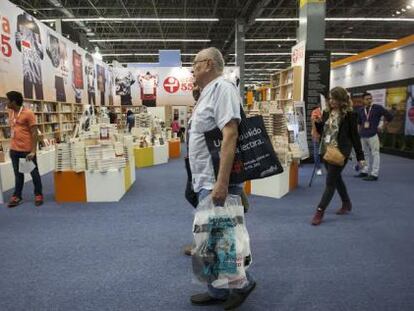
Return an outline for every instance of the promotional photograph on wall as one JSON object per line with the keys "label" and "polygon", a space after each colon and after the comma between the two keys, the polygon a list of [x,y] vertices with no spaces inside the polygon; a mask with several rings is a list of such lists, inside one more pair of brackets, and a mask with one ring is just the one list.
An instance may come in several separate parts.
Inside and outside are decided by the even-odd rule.
{"label": "promotional photograph on wall", "polygon": [[0,1],[0,14],[2,21],[0,30],[2,38],[0,57],[0,96],[4,96],[8,91],[13,90],[21,92],[26,99],[66,102],[87,103],[95,105],[102,105],[109,100],[110,88],[106,85],[110,79],[107,65],[75,44],[37,20],[33,17],[7,1]]}

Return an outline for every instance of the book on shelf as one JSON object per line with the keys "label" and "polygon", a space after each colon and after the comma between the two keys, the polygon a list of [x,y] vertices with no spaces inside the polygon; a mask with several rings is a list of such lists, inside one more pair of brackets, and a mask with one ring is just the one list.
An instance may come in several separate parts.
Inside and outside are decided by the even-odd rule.
{"label": "book on shelf", "polygon": [[50,113],[58,111],[56,110],[57,106],[53,103],[44,103],[43,106],[43,112]]}
{"label": "book on shelf", "polygon": [[11,137],[11,131],[10,127],[5,127],[0,129],[0,139],[10,139]]}

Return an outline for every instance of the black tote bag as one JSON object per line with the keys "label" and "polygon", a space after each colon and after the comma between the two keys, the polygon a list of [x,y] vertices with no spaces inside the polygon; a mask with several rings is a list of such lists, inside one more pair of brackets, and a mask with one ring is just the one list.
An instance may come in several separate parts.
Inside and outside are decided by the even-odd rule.
{"label": "black tote bag", "polygon": [[[247,119],[241,106],[241,121],[238,128],[239,134],[234,161],[230,177],[230,183],[234,184],[243,182],[249,180],[259,179],[279,174],[283,172],[283,168],[273,148],[265,128],[262,116],[254,116]],[[222,133],[218,127],[204,134],[208,149],[211,155],[216,178],[217,178],[220,165],[220,155],[221,143],[223,139]]]}

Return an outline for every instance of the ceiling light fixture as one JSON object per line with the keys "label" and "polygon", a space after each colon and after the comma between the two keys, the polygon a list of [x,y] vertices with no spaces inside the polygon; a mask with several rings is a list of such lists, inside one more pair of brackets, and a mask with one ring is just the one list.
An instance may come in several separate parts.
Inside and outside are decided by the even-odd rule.
{"label": "ceiling light fixture", "polygon": [[253,39],[245,39],[245,42],[284,42],[295,41],[296,43],[296,38],[269,38],[255,39],[251,38]]}
{"label": "ceiling light fixture", "polygon": [[373,38],[325,38],[325,41],[348,41],[367,42],[394,42],[398,40],[394,39]]}
{"label": "ceiling light fixture", "polygon": [[[248,56],[280,56],[291,55],[291,53],[289,52],[278,52],[274,53],[270,52],[271,53],[246,53],[243,55]],[[235,56],[236,54],[232,53],[234,54],[228,54],[231,56]]]}
{"label": "ceiling light fixture", "polygon": [[160,54],[156,53],[106,53],[104,54],[101,55],[105,57],[112,56],[157,56]]}
{"label": "ceiling light fixture", "polygon": [[128,38],[112,38],[110,39],[93,39],[88,41],[93,42],[211,42],[211,40],[209,39],[148,39]]}
{"label": "ceiling light fixture", "polygon": [[279,71],[282,69],[278,68],[263,68],[259,69],[255,68],[246,68],[245,71]]}
{"label": "ceiling light fixture", "polygon": [[[363,41],[374,42],[393,42],[397,41],[396,39],[392,39],[372,38],[325,38],[325,41],[360,41],[365,42]],[[296,41],[296,39],[294,38],[280,39],[274,39],[270,38],[268,39],[245,39],[245,41],[250,42],[265,42],[282,41],[280,40],[289,41]]]}
{"label": "ceiling light fixture", "polygon": [[400,11],[396,11],[396,14],[399,15],[402,13]]}
{"label": "ceiling light fixture", "polygon": [[255,21],[258,22],[263,22],[276,21],[281,22],[286,21],[284,22],[291,21],[299,21],[299,18],[256,18]]}
{"label": "ceiling light fixture", "polygon": [[[326,17],[325,20],[326,21],[351,22],[356,21],[369,21],[376,22],[374,21],[383,22],[414,22],[414,18],[401,18],[373,17],[375,18],[367,17]],[[275,21],[273,22],[286,21],[299,21],[299,18],[256,18],[255,21],[258,22],[270,22]],[[397,15],[401,14],[401,12],[397,11],[396,12]],[[414,5],[414,0],[411,6],[413,7]]]}
{"label": "ceiling light fixture", "polygon": [[350,56],[357,55],[357,53],[343,52],[334,52],[330,54],[333,56]]}
{"label": "ceiling light fixture", "polygon": [[258,61],[259,62],[245,62],[245,64],[284,64],[287,62],[279,61],[273,61],[265,62],[267,61],[262,62]]}
{"label": "ceiling light fixture", "polygon": [[[106,22],[110,21],[119,22],[133,22],[137,21],[146,22],[217,22],[220,20],[217,18],[150,18],[132,17],[128,18],[116,17],[110,18],[112,17],[92,17],[90,18],[86,17],[84,18],[63,18],[62,21],[65,22]],[[41,20],[42,22],[45,20]]]}

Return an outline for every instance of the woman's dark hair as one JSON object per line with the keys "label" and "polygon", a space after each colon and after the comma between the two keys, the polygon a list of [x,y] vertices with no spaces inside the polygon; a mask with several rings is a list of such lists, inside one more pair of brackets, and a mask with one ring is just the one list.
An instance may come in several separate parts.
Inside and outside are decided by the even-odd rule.
{"label": "woman's dark hair", "polygon": [[21,93],[16,91],[11,91],[6,94],[6,95],[10,102],[14,102],[16,105],[21,106],[22,106],[23,102],[23,97]]}
{"label": "woman's dark hair", "polygon": [[179,120],[178,116],[175,116],[174,119],[174,121],[178,121]]}
{"label": "woman's dark hair", "polygon": [[[330,99],[333,99],[337,101],[340,105],[339,109],[342,115],[345,115],[347,112],[352,110],[352,104],[351,99],[348,93],[344,88],[340,87],[336,87],[330,90]],[[331,109],[330,105],[327,105],[328,111],[332,110]]]}
{"label": "woman's dark hair", "polygon": [[130,110],[127,111],[127,116],[131,115],[134,113]]}

